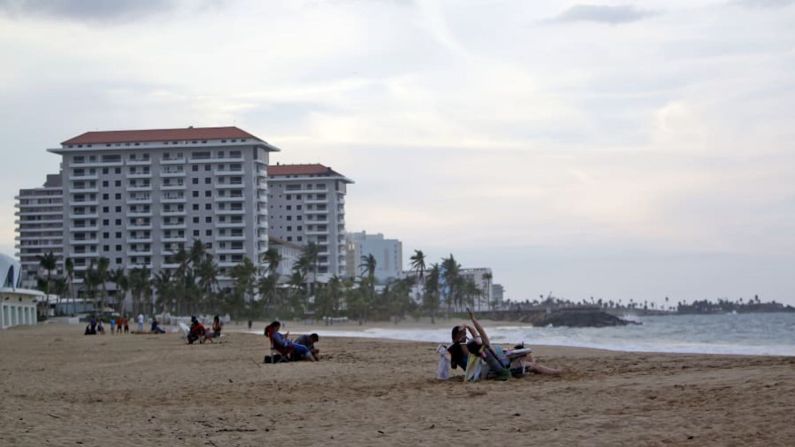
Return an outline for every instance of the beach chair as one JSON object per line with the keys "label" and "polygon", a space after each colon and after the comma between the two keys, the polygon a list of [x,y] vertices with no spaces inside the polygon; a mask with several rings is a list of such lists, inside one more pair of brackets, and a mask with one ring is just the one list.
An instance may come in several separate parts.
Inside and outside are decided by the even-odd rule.
{"label": "beach chair", "polygon": [[266,335],[268,338],[270,345],[270,355],[266,356],[263,363],[277,363],[290,362],[294,346],[279,346],[274,342],[273,338],[273,334],[271,331],[270,333],[266,331]]}

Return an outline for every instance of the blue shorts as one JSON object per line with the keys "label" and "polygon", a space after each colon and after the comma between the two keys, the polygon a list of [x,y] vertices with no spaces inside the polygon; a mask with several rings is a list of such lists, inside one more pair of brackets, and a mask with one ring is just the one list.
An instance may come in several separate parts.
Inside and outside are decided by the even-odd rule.
{"label": "blue shorts", "polygon": [[294,356],[297,356],[297,358],[302,358],[306,357],[309,353],[309,349],[305,346],[300,344],[293,344],[293,352]]}

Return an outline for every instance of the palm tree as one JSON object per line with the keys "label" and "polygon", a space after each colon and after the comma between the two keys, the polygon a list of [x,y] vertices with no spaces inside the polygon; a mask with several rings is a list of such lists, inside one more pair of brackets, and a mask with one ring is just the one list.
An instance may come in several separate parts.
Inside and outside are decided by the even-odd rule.
{"label": "palm tree", "polygon": [[419,284],[421,284],[423,280],[424,274],[426,268],[425,257],[424,253],[420,250],[415,250],[414,255],[412,255],[410,259],[411,263],[411,268],[417,273],[416,282]]}
{"label": "palm tree", "polygon": [[267,270],[268,276],[278,275],[278,268],[283,259],[281,255],[277,250],[273,248],[269,248],[263,255],[263,260],[267,265]]}
{"label": "palm tree", "polygon": [[[126,276],[123,268],[116,268],[118,269],[111,270],[108,275],[108,279],[115,284],[118,297],[117,299],[119,307],[119,311],[123,313],[124,302],[129,288],[129,278]],[[133,313],[136,313],[137,302],[133,302]]]}
{"label": "palm tree", "polygon": [[74,262],[72,258],[66,258],[64,262],[64,268],[66,275],[67,283],[68,281],[69,294],[72,300],[73,310],[73,314],[76,313],[76,305],[75,296],[73,288],[75,275]]}
{"label": "palm tree", "polygon": [[234,287],[234,295],[235,301],[234,306],[242,309],[253,298],[257,269],[253,262],[248,257],[244,257],[242,262],[236,265],[231,269],[230,276],[235,280]]}
{"label": "palm tree", "polygon": [[45,304],[49,302],[50,289],[51,281],[51,277],[52,271],[57,268],[57,259],[51,250],[50,252],[42,255],[37,255],[37,259],[41,268],[47,271],[45,290],[46,295],[47,293],[47,299],[45,300]]}
{"label": "palm tree", "polygon": [[449,312],[453,303],[460,301],[458,286],[460,286],[460,265],[454,258],[451,253],[448,259],[443,257],[441,267],[443,271],[442,278],[444,281],[447,290],[444,290],[446,303],[448,307],[448,312]]}
{"label": "palm tree", "polygon": [[[482,290],[481,293],[487,297],[491,296],[491,288],[493,276],[491,272],[487,272],[482,275],[482,278],[485,283],[486,290]],[[495,303],[491,302],[491,300],[488,300],[487,304],[491,310],[493,310]]]}
{"label": "palm tree", "polygon": [[174,312],[174,301],[175,299],[173,291],[172,274],[170,270],[160,270],[154,277],[151,282],[157,293],[157,297],[160,308],[164,311]]}
{"label": "palm tree", "polygon": [[368,301],[364,309],[365,310],[364,319],[367,320],[367,309],[375,300],[375,272],[377,264],[375,257],[371,254],[361,257],[362,264],[359,266],[362,271],[362,275],[367,275],[363,279],[367,286],[369,293]]}
{"label": "palm tree", "polygon": [[196,275],[198,279],[198,285],[202,293],[204,300],[209,304],[209,308],[213,308],[213,303],[209,302],[212,296],[213,296],[218,284],[218,274],[219,270],[211,255],[205,254],[202,259],[196,266]]}
{"label": "palm tree", "polygon": [[110,259],[103,257],[99,257],[97,264],[97,272],[99,283],[101,287],[102,291],[100,314],[104,312],[105,302],[107,295],[107,288],[106,283],[109,279],[109,273]]}
{"label": "palm tree", "polygon": [[430,269],[428,276],[424,283],[423,292],[423,306],[429,313],[431,319],[431,323],[435,325],[435,315],[439,307],[440,302],[439,297],[439,291],[440,269],[439,264],[433,264]]}

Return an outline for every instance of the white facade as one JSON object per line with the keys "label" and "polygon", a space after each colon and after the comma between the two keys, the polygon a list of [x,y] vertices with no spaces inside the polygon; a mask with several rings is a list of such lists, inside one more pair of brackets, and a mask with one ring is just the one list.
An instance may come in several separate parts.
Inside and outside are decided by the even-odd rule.
{"label": "white facade", "polygon": [[402,277],[403,260],[402,241],[395,239],[385,239],[383,233],[369,234],[363,232],[352,232],[347,234],[348,245],[353,251],[353,255],[347,257],[347,275],[354,276],[361,273],[359,266],[362,264],[362,258],[371,255],[376,259],[375,277],[381,283]]}
{"label": "white facade", "polygon": [[41,291],[17,288],[21,282],[20,265],[16,260],[5,255],[0,255],[0,277],[3,281],[0,285],[0,328],[4,329],[21,325],[35,325],[37,321],[36,303],[45,298]]}
{"label": "white facade", "polygon": [[488,309],[492,300],[492,272],[490,268],[462,268],[460,271],[460,275],[466,279],[472,279],[481,293],[479,297],[477,297],[475,304],[475,310],[483,310]]}
{"label": "white facade", "polygon": [[289,277],[292,273],[293,266],[296,264],[303,252],[303,246],[289,242],[277,238],[269,237],[269,243],[270,247],[278,252],[281,257],[281,260],[277,269],[277,273],[280,278],[280,282],[285,282],[289,281]]}
{"label": "white facade", "polygon": [[[194,240],[202,240],[219,267],[222,286],[229,269],[247,257],[260,266],[260,256],[268,249],[267,212],[267,168],[269,152],[279,150],[262,140],[235,127],[215,128],[192,128],[177,129],[89,132],[68,140],[50,151],[62,156],[62,257],[72,257],[77,275],[99,257],[109,258],[111,269],[146,267],[154,274],[163,269],[177,269],[173,256],[181,247],[189,248]],[[26,232],[20,227],[20,245]],[[19,197],[20,203],[26,196],[22,190]]]}
{"label": "white facade", "polygon": [[22,269],[22,286],[29,288],[37,287],[37,276],[44,276],[46,272],[40,271],[38,256],[52,252],[58,260],[56,271],[50,272],[54,275],[61,275],[63,271],[62,255],[63,251],[63,195],[61,174],[47,175],[46,183],[40,188],[21,189],[14,205],[19,209],[14,213],[17,217],[16,254],[21,261]]}
{"label": "white facade", "polygon": [[277,165],[268,166],[269,233],[272,237],[303,246],[313,243],[317,245],[319,249],[317,278],[318,282],[326,282],[334,275],[342,276],[345,272],[345,229],[344,225],[345,207],[345,198],[347,187],[353,181],[327,167],[319,164]]}

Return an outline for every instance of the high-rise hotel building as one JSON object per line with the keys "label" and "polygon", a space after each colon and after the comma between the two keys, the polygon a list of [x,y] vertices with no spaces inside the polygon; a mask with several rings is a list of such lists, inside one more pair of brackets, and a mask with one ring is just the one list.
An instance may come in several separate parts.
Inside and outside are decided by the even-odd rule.
{"label": "high-rise hotel building", "polygon": [[317,279],[323,283],[335,275],[344,276],[346,263],[345,216],[345,198],[347,185],[354,182],[350,179],[328,167],[320,164],[276,164],[268,167],[268,203],[270,220],[269,230],[272,237],[303,246],[314,243],[319,247]]}
{"label": "high-rise hotel building", "polygon": [[[222,281],[230,268],[247,257],[257,264],[268,247],[268,214],[267,169],[269,153],[278,149],[259,138],[235,127],[191,128],[88,132],[63,142],[60,147],[48,150],[62,156],[62,228],[58,228],[61,241],[56,237],[46,240],[58,255],[59,241],[62,245],[61,256],[73,258],[77,272],[87,268],[92,260],[102,257],[109,258],[111,269],[145,267],[153,271],[178,268],[173,255],[182,247],[189,249],[194,240],[201,240],[208,247],[219,267]],[[32,229],[22,225],[23,212],[29,205],[26,190],[20,191],[20,257],[27,263],[31,253],[23,243]]]}
{"label": "high-rise hotel building", "polygon": [[37,284],[36,279],[38,274],[45,275],[39,268],[40,263],[38,257],[52,252],[57,260],[57,267],[53,274],[62,274],[63,268],[63,194],[61,174],[47,175],[46,181],[43,186],[38,188],[22,189],[16,197],[16,241],[17,256],[20,260],[21,266],[22,287],[29,288],[35,288]]}

